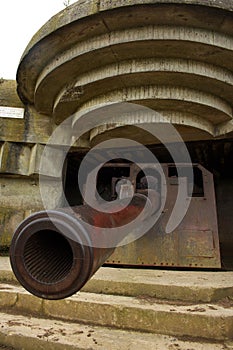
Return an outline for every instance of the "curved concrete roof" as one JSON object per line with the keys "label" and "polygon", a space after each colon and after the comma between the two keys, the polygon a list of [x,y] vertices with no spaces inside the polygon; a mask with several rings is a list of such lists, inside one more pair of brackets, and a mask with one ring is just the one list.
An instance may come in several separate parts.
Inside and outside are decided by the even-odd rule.
{"label": "curved concrete roof", "polygon": [[138,103],[161,112],[165,119],[175,124],[199,129],[199,137],[203,138],[203,132],[214,137],[232,131],[233,79],[233,3],[229,0],[222,1],[218,0],[121,0],[115,1],[103,0],[79,1],[57,14],[37,32],[26,49],[19,66],[17,77],[19,95],[25,103],[35,104],[36,109],[40,112],[54,117],[56,122],[59,123],[74,112],[96,108],[103,103],[124,101]]}
{"label": "curved concrete roof", "polygon": [[212,8],[216,8],[229,11],[233,11],[233,2],[230,0],[162,0],[119,0],[112,1],[106,0],[93,0],[89,1],[85,0],[79,0],[54,16],[35,34],[25,50],[23,58],[33,46],[41,40],[50,34],[66,25],[89,16],[94,15],[100,13],[104,11],[138,5],[159,4],[159,5],[164,4],[196,5],[204,7]]}

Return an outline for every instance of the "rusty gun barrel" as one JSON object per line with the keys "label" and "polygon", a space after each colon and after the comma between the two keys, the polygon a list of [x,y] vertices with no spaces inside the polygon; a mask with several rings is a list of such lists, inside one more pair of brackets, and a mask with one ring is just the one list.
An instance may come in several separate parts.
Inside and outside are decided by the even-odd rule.
{"label": "rusty gun barrel", "polygon": [[[86,205],[82,205],[74,207],[70,210],[65,208],[57,210],[43,211],[38,212],[25,219],[18,227],[13,237],[10,249],[10,259],[13,270],[19,282],[30,292],[39,297],[47,299],[61,299],[70,296],[81,289],[84,285],[113,252],[117,244],[123,237],[116,238],[116,234],[114,240],[111,234],[102,233],[102,227],[119,227],[128,223],[137,217],[147,204],[146,211],[150,215],[152,205],[146,196],[135,194],[128,206],[121,210],[121,200],[116,206],[119,210],[111,214],[98,211]],[[95,229],[91,230],[82,223],[89,223]]]}

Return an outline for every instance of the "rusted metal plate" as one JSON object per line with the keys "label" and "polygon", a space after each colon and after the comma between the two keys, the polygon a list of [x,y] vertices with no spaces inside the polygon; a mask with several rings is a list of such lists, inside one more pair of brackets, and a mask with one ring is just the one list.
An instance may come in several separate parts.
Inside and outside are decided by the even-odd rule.
{"label": "rusted metal plate", "polygon": [[[211,173],[199,165],[194,165],[195,174],[193,194],[189,193],[188,183],[188,179],[185,179],[187,186],[187,198],[191,198],[190,205],[186,214],[182,221],[176,229],[170,233],[166,233],[165,228],[170,216],[176,201],[179,179],[175,176],[174,165],[170,164],[163,164],[163,170],[166,178],[167,196],[163,213],[158,221],[152,229],[146,234],[136,241],[126,246],[116,248],[115,252],[107,261],[108,264],[136,265],[153,266],[166,266],[206,268],[221,268],[216,207],[213,177]],[[134,183],[137,176],[135,168],[131,173],[131,181]],[[179,167],[185,167],[186,165],[180,163]],[[146,167],[150,167],[149,163]]]}
{"label": "rusted metal plate", "polygon": [[192,257],[201,257],[212,258],[214,255],[214,244],[213,235],[212,231],[190,230],[184,230],[186,231],[181,231],[178,233],[179,239],[179,256],[181,257],[185,257],[189,258]]}

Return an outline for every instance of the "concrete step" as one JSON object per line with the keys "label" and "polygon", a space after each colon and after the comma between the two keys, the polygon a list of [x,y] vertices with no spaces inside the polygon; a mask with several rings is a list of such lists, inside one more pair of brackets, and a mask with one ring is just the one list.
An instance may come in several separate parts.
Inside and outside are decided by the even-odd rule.
{"label": "concrete step", "polygon": [[[150,297],[169,300],[175,300],[188,301],[197,303],[202,302],[213,302],[228,297],[233,298],[233,271],[224,272],[222,271],[215,272],[209,271],[185,271],[167,270],[137,269],[115,268],[104,267],[99,270],[84,287],[82,291],[105,294],[131,296],[141,296],[145,295]],[[11,270],[8,258],[0,258],[0,283],[17,283],[14,275]]]}
{"label": "concrete step", "polygon": [[175,336],[210,339],[218,341],[233,338],[233,305],[228,299],[221,303],[211,303],[195,304],[197,303],[172,302],[161,300],[147,296],[135,297],[80,292],[73,296],[67,299],[55,301],[42,300],[26,292],[22,287],[18,286],[2,284],[0,287],[0,310],[7,312],[15,312],[23,314],[32,315],[49,318],[60,319],[72,322],[77,322],[121,329],[130,330]]}
{"label": "concrete step", "polygon": [[197,341],[187,340],[182,340],[175,337],[146,333],[141,333],[133,331],[127,331],[114,329],[105,327],[93,326],[70,322],[69,323],[59,320],[55,320],[17,315],[12,315],[4,313],[0,313],[0,344],[10,347],[10,349],[39,350],[62,350],[60,349],[73,350],[143,350],[192,350],[196,349],[201,350],[215,350],[232,349],[230,342],[208,342],[201,340]]}

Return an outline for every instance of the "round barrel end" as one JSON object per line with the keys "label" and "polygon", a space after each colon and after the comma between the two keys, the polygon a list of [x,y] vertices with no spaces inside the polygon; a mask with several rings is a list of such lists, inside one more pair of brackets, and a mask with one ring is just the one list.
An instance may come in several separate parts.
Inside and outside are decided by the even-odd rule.
{"label": "round barrel end", "polygon": [[31,293],[39,297],[47,299],[63,299],[73,294],[82,288],[91,275],[93,263],[93,259],[92,248],[87,244],[88,236],[85,230],[77,220],[64,213],[56,211],[51,211],[48,217],[48,212],[40,212],[33,215],[23,221],[16,231],[13,238],[10,249],[10,259],[13,271],[21,284]]}

